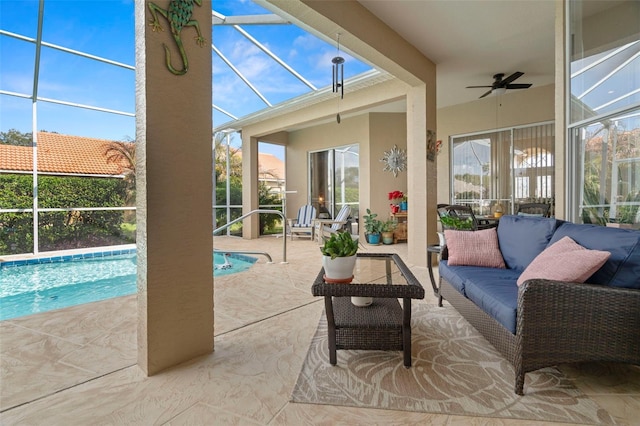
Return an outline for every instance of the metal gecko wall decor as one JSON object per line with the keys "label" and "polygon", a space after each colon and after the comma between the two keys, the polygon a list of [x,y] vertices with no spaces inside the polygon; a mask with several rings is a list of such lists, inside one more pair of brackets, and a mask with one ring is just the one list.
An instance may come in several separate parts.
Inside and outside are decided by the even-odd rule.
{"label": "metal gecko wall decor", "polygon": [[188,59],[182,41],[181,32],[184,27],[191,26],[195,28],[197,33],[196,42],[201,48],[205,45],[206,40],[201,33],[198,21],[192,18],[194,7],[194,3],[201,7],[202,5],[202,0],[171,0],[166,10],[151,2],[148,3],[148,7],[153,17],[150,23],[153,32],[164,31],[158,19],[158,14],[162,15],[169,23],[171,28],[171,32],[180,53],[182,61],[182,69],[178,69],[174,68],[171,62],[171,54],[167,45],[163,43],[165,51],[166,66],[170,72],[176,75],[183,75],[187,73],[188,69]]}

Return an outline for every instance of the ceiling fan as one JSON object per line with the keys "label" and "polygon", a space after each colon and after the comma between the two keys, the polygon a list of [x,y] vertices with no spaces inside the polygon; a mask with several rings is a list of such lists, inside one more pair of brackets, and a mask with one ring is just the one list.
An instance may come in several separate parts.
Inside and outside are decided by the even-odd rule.
{"label": "ceiling fan", "polygon": [[496,74],[493,76],[494,80],[493,84],[489,86],[467,86],[467,88],[490,88],[490,90],[483,94],[480,98],[487,96],[493,92],[497,94],[504,94],[507,89],[524,89],[528,88],[532,86],[532,84],[512,84],[512,82],[520,77],[525,74],[522,72],[516,72],[504,79],[503,78],[505,74],[501,73]]}

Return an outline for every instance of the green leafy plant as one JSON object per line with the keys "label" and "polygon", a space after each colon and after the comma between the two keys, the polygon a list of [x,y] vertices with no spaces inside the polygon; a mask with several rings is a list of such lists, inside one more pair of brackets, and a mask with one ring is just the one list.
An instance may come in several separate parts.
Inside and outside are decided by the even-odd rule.
{"label": "green leafy plant", "polygon": [[390,219],[384,222],[383,221],[381,228],[381,232],[394,232],[397,226],[397,221]]}
{"label": "green leafy plant", "polygon": [[443,215],[440,219],[444,229],[470,230],[473,229],[473,221],[471,217],[468,217],[464,219],[448,215]]}
{"label": "green leafy plant", "polygon": [[[38,217],[39,229],[39,250],[48,251],[99,246],[126,244],[135,242],[135,232],[126,232],[120,227],[124,222],[133,225],[135,217],[130,221],[125,220],[125,213],[116,210],[112,211],[89,210],[85,211],[63,211],[40,212]],[[61,208],[77,205],[85,207],[125,207],[126,189],[123,179],[94,178],[63,176],[41,176],[38,181],[39,206],[45,208]],[[0,255],[33,252],[33,215],[30,211],[23,213],[0,213]],[[6,174],[0,176],[0,208],[20,208],[29,209],[32,204],[32,176]]]}
{"label": "green leafy plant", "polygon": [[365,230],[366,234],[379,234],[382,230],[383,222],[376,218],[379,216],[375,213],[372,213],[370,209],[366,209],[367,214],[363,215]]}
{"label": "green leafy plant", "polygon": [[348,257],[356,254],[359,245],[358,240],[353,239],[350,233],[343,231],[334,233],[330,237],[325,239],[324,244],[320,249],[324,256],[329,256],[333,259],[340,257]]}

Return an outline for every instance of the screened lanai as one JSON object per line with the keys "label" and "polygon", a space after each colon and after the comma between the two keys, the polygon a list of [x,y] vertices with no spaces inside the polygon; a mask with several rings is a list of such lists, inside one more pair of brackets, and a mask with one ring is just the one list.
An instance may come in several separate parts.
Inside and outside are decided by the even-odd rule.
{"label": "screened lanai", "polygon": [[[0,212],[3,231],[0,240],[0,255],[44,252],[62,249],[135,243],[135,138],[135,83],[134,2],[86,2],[81,9],[71,2],[41,0],[2,2],[0,81],[0,147],[1,151],[0,178],[5,181],[4,190],[14,188],[2,197]],[[234,120],[304,95],[325,90],[332,85],[332,76],[326,65],[338,52],[337,41],[311,34],[252,2],[214,1],[211,15],[213,30],[207,38],[213,53],[213,137],[216,227],[240,216],[242,209],[242,190],[241,139],[232,129]],[[286,186],[284,168],[284,146],[260,142],[260,171],[256,184],[261,187],[261,207],[281,210]],[[341,51],[346,63],[344,79],[371,70],[370,66]],[[278,233],[282,224],[272,218],[262,218],[264,233]],[[236,235],[241,233],[242,223],[226,232]],[[227,131],[223,133],[215,131],[221,124]]]}

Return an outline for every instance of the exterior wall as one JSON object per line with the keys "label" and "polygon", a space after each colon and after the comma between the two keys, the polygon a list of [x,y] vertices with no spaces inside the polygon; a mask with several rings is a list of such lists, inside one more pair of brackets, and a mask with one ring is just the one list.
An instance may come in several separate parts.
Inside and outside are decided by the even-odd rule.
{"label": "exterior wall", "polygon": [[[359,144],[360,183],[359,196],[361,215],[369,208],[383,220],[388,217],[389,209],[388,192],[395,190],[407,191],[407,171],[400,172],[396,178],[389,172],[383,172],[384,165],[380,160],[386,151],[392,148],[395,143],[401,149],[407,149],[406,124],[406,113],[370,113],[342,120],[341,125],[334,122],[312,127],[290,133],[287,151],[287,176],[306,177],[302,179],[288,180],[287,191],[296,190],[297,194],[287,194],[287,217],[294,217],[299,207],[308,202],[308,152],[323,150],[356,143]],[[360,230],[361,237],[365,238],[362,225]]]}
{"label": "exterior wall", "polygon": [[[437,139],[442,140],[443,144],[437,160],[438,174],[438,182],[437,199],[438,203],[448,203],[450,199],[449,184],[450,164],[449,137],[456,135],[493,130],[513,126],[522,125],[555,120],[555,85],[537,87],[533,87],[525,90],[509,92],[502,96],[491,96],[469,103],[438,109],[438,124]],[[565,157],[560,154],[556,154],[556,176],[563,174],[563,161],[557,161]],[[563,205],[557,204],[556,211],[561,212]],[[556,143],[556,151],[559,149]]]}
{"label": "exterior wall", "polygon": [[407,147],[407,125],[405,113],[372,113],[370,121],[370,143],[368,163],[366,165],[370,174],[370,186],[366,190],[369,200],[369,204],[361,204],[362,213],[366,212],[365,208],[370,207],[373,213],[378,213],[379,220],[387,220],[390,210],[388,196],[389,192],[396,190],[407,192],[407,170],[398,173],[396,178],[391,172],[383,171],[385,164],[379,160],[384,157],[384,152],[390,150],[394,144],[406,151]]}
{"label": "exterior wall", "polygon": [[360,201],[363,206],[363,194],[370,185],[369,168],[363,165],[364,159],[369,159],[369,118],[366,114],[350,118],[342,119],[340,124],[334,122],[311,127],[289,133],[289,144],[287,148],[286,176],[295,176],[296,178],[287,180],[286,191],[298,191],[287,195],[287,217],[293,218],[300,207],[308,202],[309,198],[308,178],[309,174],[308,153],[314,151],[323,150],[346,145],[358,143],[360,152]]}

